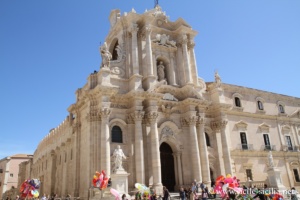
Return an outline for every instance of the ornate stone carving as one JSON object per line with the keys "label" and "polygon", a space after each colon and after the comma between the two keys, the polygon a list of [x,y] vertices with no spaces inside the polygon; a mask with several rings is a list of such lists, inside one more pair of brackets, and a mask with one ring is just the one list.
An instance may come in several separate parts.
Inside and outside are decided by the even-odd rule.
{"label": "ornate stone carving", "polygon": [[100,121],[101,120],[101,116],[99,115],[97,110],[91,110],[87,115],[87,120],[91,122],[94,121]]}
{"label": "ornate stone carving", "polygon": [[185,118],[181,118],[181,123],[183,126],[192,125],[196,125],[197,122],[199,117],[195,115],[193,115]]}
{"label": "ornate stone carving", "polygon": [[197,125],[204,125],[205,123],[205,119],[203,117],[199,117],[197,123]]}
{"label": "ornate stone carving", "polygon": [[156,112],[152,112],[154,111],[147,113],[146,118],[147,116],[147,120],[150,122],[148,123],[155,123],[158,116],[158,113]]}
{"label": "ornate stone carving", "polygon": [[150,25],[147,25],[145,28],[145,32],[148,37],[151,33],[152,31],[152,30]]}
{"label": "ornate stone carving", "polygon": [[153,41],[153,42],[163,46],[170,47],[178,48],[176,46],[176,42],[172,40],[169,40],[169,35],[163,34],[156,34],[156,38]]}
{"label": "ornate stone carving", "polygon": [[113,67],[111,70],[111,72],[113,75],[117,75],[121,77],[124,77],[125,73],[123,69],[118,67]]}
{"label": "ornate stone carving", "polygon": [[134,119],[135,123],[137,121],[142,121],[144,117],[144,111],[135,111],[135,112],[130,114],[130,115],[133,121]]}
{"label": "ornate stone carving", "polygon": [[157,67],[157,71],[158,81],[162,81],[165,80],[165,71],[164,73],[165,66],[163,65],[163,61],[160,61],[158,66]]}
{"label": "ornate stone carving", "polygon": [[163,100],[178,101],[178,99],[173,96],[173,95],[169,93],[165,93],[163,97]]}
{"label": "ornate stone carving", "polygon": [[117,61],[120,61],[126,57],[126,55],[124,51],[123,44],[121,45],[122,44],[118,44],[115,49],[117,53]]}
{"label": "ornate stone carving", "polygon": [[172,129],[167,126],[163,128],[161,134],[161,139],[166,138],[172,137],[175,138],[175,136],[172,130]]}
{"label": "ornate stone carving", "polygon": [[221,121],[215,121],[211,122],[211,128],[215,131],[220,131],[220,130],[225,128],[228,122],[229,121],[223,120]]}
{"label": "ornate stone carving", "polygon": [[269,151],[268,156],[268,167],[270,168],[274,168],[274,163],[272,153],[273,152]]}
{"label": "ornate stone carving", "polygon": [[100,48],[100,52],[102,59],[102,67],[109,67],[110,60],[112,59],[112,56],[108,49],[107,44],[105,41],[104,43]]}
{"label": "ornate stone carving", "polygon": [[108,119],[111,112],[112,111],[108,108],[103,108],[99,113],[99,114],[101,117],[101,119]]}
{"label": "ornate stone carving", "polygon": [[135,23],[133,23],[131,27],[130,32],[133,34],[137,34],[137,33],[139,29],[137,24]]}

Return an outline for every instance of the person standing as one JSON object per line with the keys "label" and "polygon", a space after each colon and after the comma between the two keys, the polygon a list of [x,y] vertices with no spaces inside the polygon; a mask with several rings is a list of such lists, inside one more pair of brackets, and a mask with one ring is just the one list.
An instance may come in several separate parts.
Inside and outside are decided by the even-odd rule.
{"label": "person standing", "polygon": [[168,190],[164,185],[163,188],[163,200],[169,200],[170,196],[170,194]]}
{"label": "person standing", "polygon": [[185,192],[183,188],[184,187],[181,187],[179,193],[179,194],[181,200],[185,200],[186,198]]}

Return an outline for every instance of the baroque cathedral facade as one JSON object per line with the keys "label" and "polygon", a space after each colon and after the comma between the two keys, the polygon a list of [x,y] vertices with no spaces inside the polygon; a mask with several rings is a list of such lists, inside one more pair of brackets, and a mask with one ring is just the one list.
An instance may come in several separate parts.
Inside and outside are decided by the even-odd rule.
{"label": "baroque cathedral facade", "polygon": [[268,154],[271,150],[274,161],[274,166],[280,170],[282,183],[285,187],[300,186],[300,163],[299,159],[300,133],[300,99],[283,95],[223,83],[216,72],[214,82],[205,82],[198,77],[196,59],[194,48],[194,39],[197,33],[190,25],[181,18],[172,23],[160,7],[138,14],[133,10],[122,15],[119,10],[113,10],[109,17],[111,28],[103,46],[101,47],[102,63],[99,70],[89,75],[86,85],[76,91],[76,102],[68,108],[69,116],[56,128],[51,130],[39,144],[34,154],[33,161],[24,163],[23,173],[27,173],[25,177],[40,178],[42,184],[40,193],[87,197],[94,172],[104,170],[110,175],[112,166],[111,154],[119,144],[127,158],[123,162],[124,169],[129,173],[128,180],[129,191],[133,190],[135,182],[150,185],[159,191],[164,184],[171,192],[183,185],[190,185],[194,179],[208,184],[219,175],[232,174],[243,182],[267,182]]}

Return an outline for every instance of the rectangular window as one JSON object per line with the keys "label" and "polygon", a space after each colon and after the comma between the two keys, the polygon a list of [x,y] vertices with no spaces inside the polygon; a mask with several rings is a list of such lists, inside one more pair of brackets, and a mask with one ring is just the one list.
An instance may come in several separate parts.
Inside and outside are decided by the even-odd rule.
{"label": "rectangular window", "polygon": [[253,180],[252,176],[252,172],[251,169],[246,169],[246,175],[248,180]]}
{"label": "rectangular window", "polygon": [[11,172],[10,177],[13,177],[13,173],[12,174]]}
{"label": "rectangular window", "polygon": [[235,103],[236,107],[241,107],[241,103],[239,98],[237,97],[235,97]]}
{"label": "rectangular window", "polygon": [[296,182],[300,182],[300,179],[299,174],[297,169],[293,169],[295,180]]}
{"label": "rectangular window", "polygon": [[247,150],[248,148],[247,140],[246,135],[246,133],[245,132],[241,132],[240,135],[241,142],[242,146],[242,149]]}
{"label": "rectangular window", "polygon": [[288,148],[288,150],[291,150],[289,151],[293,150],[293,148],[290,136],[285,136],[286,140],[286,144]]}
{"label": "rectangular window", "polygon": [[264,142],[265,146],[265,150],[271,150],[271,147],[268,134],[263,134]]}

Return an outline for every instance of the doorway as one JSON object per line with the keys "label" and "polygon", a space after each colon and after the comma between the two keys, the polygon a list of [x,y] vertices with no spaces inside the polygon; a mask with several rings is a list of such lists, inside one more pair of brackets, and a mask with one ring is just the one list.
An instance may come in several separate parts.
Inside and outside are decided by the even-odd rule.
{"label": "doorway", "polygon": [[167,143],[163,142],[160,147],[160,152],[161,166],[162,182],[163,186],[166,186],[169,191],[174,191],[174,188],[176,183],[175,179],[174,160],[172,148]]}

